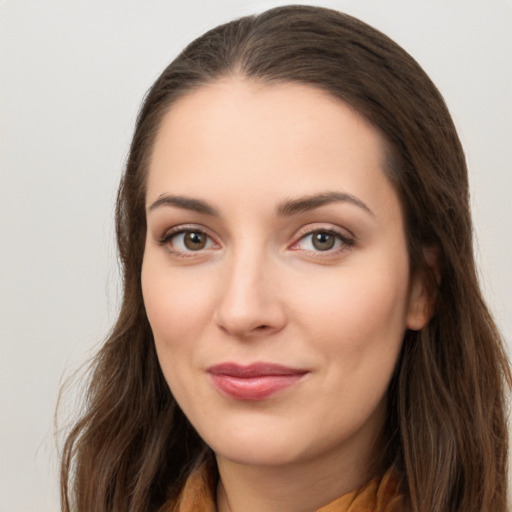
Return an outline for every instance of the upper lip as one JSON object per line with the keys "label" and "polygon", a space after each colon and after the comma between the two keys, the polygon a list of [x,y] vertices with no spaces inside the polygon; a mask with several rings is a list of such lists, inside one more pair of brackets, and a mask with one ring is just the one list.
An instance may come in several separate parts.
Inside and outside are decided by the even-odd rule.
{"label": "upper lip", "polygon": [[211,366],[207,368],[207,372],[214,375],[221,375],[238,378],[251,378],[269,376],[276,376],[301,375],[307,373],[308,370],[290,367],[272,363],[264,362],[259,362],[245,365],[229,362],[227,362]]}

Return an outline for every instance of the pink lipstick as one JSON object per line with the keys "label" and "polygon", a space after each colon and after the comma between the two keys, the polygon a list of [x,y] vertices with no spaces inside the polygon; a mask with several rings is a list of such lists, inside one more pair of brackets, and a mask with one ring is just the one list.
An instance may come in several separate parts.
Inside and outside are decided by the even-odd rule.
{"label": "pink lipstick", "polygon": [[207,372],[216,388],[224,395],[238,400],[253,401],[262,400],[271,396],[286,388],[290,387],[301,379],[309,371],[268,363],[256,363],[249,365],[240,365],[233,363],[223,363],[208,368]]}

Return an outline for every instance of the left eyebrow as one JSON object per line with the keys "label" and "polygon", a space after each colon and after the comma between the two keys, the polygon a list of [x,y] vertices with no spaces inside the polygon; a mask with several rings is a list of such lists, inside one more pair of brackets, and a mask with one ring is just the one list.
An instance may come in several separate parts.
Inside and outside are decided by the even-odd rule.
{"label": "left eyebrow", "polygon": [[329,204],[341,202],[342,203],[349,203],[362,209],[373,216],[376,216],[365,203],[351,194],[333,191],[313,195],[305,196],[295,199],[288,199],[280,203],[276,209],[276,214],[279,216],[289,216],[309,211]]}

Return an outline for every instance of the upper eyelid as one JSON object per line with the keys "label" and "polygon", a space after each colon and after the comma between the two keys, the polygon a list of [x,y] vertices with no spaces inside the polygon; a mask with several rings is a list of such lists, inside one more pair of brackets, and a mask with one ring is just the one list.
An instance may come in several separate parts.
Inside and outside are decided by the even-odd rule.
{"label": "upper eyelid", "polygon": [[343,238],[348,239],[355,240],[355,236],[349,229],[338,226],[334,224],[328,223],[312,223],[304,226],[297,230],[294,236],[298,239],[313,233],[325,231],[338,235]]}
{"label": "upper eyelid", "polygon": [[220,245],[216,237],[212,235],[210,230],[205,227],[200,225],[189,224],[182,224],[166,229],[158,239],[159,243],[164,243],[174,236],[181,234],[188,231],[197,232],[203,233],[211,239],[215,244]]}
{"label": "upper eyelid", "polygon": [[180,233],[187,231],[194,231],[201,232],[209,236],[210,236],[210,230],[202,225],[196,224],[178,224],[180,225],[173,226],[164,230],[163,235]]}

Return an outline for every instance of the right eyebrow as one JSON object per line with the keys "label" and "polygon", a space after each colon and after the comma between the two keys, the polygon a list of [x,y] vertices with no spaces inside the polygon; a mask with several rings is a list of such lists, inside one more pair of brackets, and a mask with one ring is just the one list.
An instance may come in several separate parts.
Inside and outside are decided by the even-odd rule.
{"label": "right eyebrow", "polygon": [[172,206],[183,209],[194,211],[202,214],[214,216],[219,216],[218,211],[212,206],[205,201],[184,196],[168,195],[162,195],[147,208],[148,212],[162,206]]}

